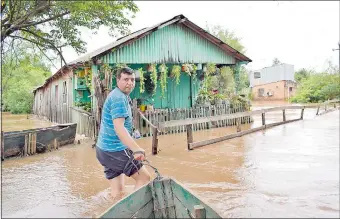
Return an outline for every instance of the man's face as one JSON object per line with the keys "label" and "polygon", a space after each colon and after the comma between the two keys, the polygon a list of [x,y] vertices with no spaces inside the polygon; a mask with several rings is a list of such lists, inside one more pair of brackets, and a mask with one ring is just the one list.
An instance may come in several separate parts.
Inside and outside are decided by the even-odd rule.
{"label": "man's face", "polygon": [[135,86],[135,75],[134,73],[130,75],[129,74],[121,73],[121,75],[120,79],[117,79],[117,85],[118,87],[122,92],[126,94],[130,94],[134,88]]}

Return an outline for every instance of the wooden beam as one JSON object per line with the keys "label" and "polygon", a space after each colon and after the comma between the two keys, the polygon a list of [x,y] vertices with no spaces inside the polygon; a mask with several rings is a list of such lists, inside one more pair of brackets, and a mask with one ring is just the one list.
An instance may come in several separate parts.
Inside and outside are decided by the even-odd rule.
{"label": "wooden beam", "polygon": [[285,108],[283,111],[283,121],[287,121],[286,120]]}
{"label": "wooden beam", "polygon": [[283,122],[278,122],[265,125],[255,128],[244,131],[239,132],[237,133],[231,134],[213,139],[205,140],[198,142],[194,142],[190,144],[190,147],[191,149],[204,146],[206,145],[215,143],[227,140],[238,137],[255,132],[261,130],[272,127],[288,123],[293,122],[300,120],[301,119],[292,119],[294,120],[290,120]]}
{"label": "wooden beam", "polygon": [[304,111],[304,109],[302,109],[301,112],[301,117],[299,118],[303,119]]}
{"label": "wooden beam", "polygon": [[265,120],[265,113],[262,113],[262,125],[265,126],[266,125]]}

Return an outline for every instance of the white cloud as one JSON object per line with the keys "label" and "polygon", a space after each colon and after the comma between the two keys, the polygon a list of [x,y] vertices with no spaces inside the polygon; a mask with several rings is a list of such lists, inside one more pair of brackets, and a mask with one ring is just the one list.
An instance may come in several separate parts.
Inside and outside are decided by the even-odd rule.
{"label": "white cloud", "polygon": [[[332,48],[337,48],[337,44],[340,40],[339,33],[339,2],[334,1],[330,2],[312,1],[314,2],[292,2],[288,1],[282,2],[273,1],[259,2],[248,2],[242,1],[238,2],[222,1],[173,1],[135,1],[140,9],[132,23],[131,31],[134,31],[146,27],[151,26],[180,14],[182,14],[199,26],[204,28],[207,22],[210,24],[219,24],[235,32],[238,37],[242,38],[241,42],[247,50],[246,55],[254,61],[247,66],[250,68],[256,69],[271,65],[273,59],[276,57],[282,62],[293,64],[295,69],[304,68],[314,68],[318,70],[324,69],[326,60],[330,59],[334,64],[338,65],[339,55],[339,51],[332,51]],[[87,43],[87,51],[90,52],[114,40],[107,33],[108,29],[103,27],[99,30],[97,35],[91,36],[89,31],[82,34]],[[65,54],[67,61],[72,61],[79,56],[69,48]]]}

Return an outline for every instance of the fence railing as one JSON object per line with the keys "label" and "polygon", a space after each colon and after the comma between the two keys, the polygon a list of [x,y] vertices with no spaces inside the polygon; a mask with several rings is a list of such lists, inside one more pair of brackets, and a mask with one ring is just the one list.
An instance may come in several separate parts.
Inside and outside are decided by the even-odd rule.
{"label": "fence railing", "polygon": [[[220,105],[204,106],[188,108],[189,109],[156,109],[153,111],[146,111],[142,113],[143,117],[138,115],[134,110],[134,118],[136,118],[135,125],[136,129],[138,129],[141,135],[145,137],[152,136],[153,132],[153,125],[158,127],[158,124],[176,120],[195,119],[205,118],[212,116],[227,115],[247,111],[241,104],[237,104],[232,107],[226,104],[222,104]],[[200,130],[208,129],[218,127],[222,127],[231,126],[236,124],[236,119],[222,119],[215,122],[205,122],[197,123],[193,125],[193,131]],[[159,129],[161,135],[168,134],[180,133],[186,131],[186,126],[181,124],[177,124],[176,126],[166,127],[162,129]],[[251,117],[245,116],[241,119],[241,123],[247,123],[251,122]]]}
{"label": "fence railing", "polygon": [[81,135],[83,134],[87,137],[89,137],[93,139],[95,138],[95,120],[94,116],[91,115],[91,113],[75,107],[71,107],[72,113],[72,121],[73,123],[77,123],[77,134]]}

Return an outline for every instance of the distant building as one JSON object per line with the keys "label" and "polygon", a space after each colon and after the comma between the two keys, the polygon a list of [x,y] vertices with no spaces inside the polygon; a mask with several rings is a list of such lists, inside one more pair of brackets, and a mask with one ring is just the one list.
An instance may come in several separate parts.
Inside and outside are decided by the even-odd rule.
{"label": "distant building", "polygon": [[282,63],[274,66],[266,67],[262,69],[257,71],[253,71],[249,73],[250,86],[252,90],[253,98],[255,100],[287,100],[295,95],[297,85],[294,79],[294,66],[289,64]]}

